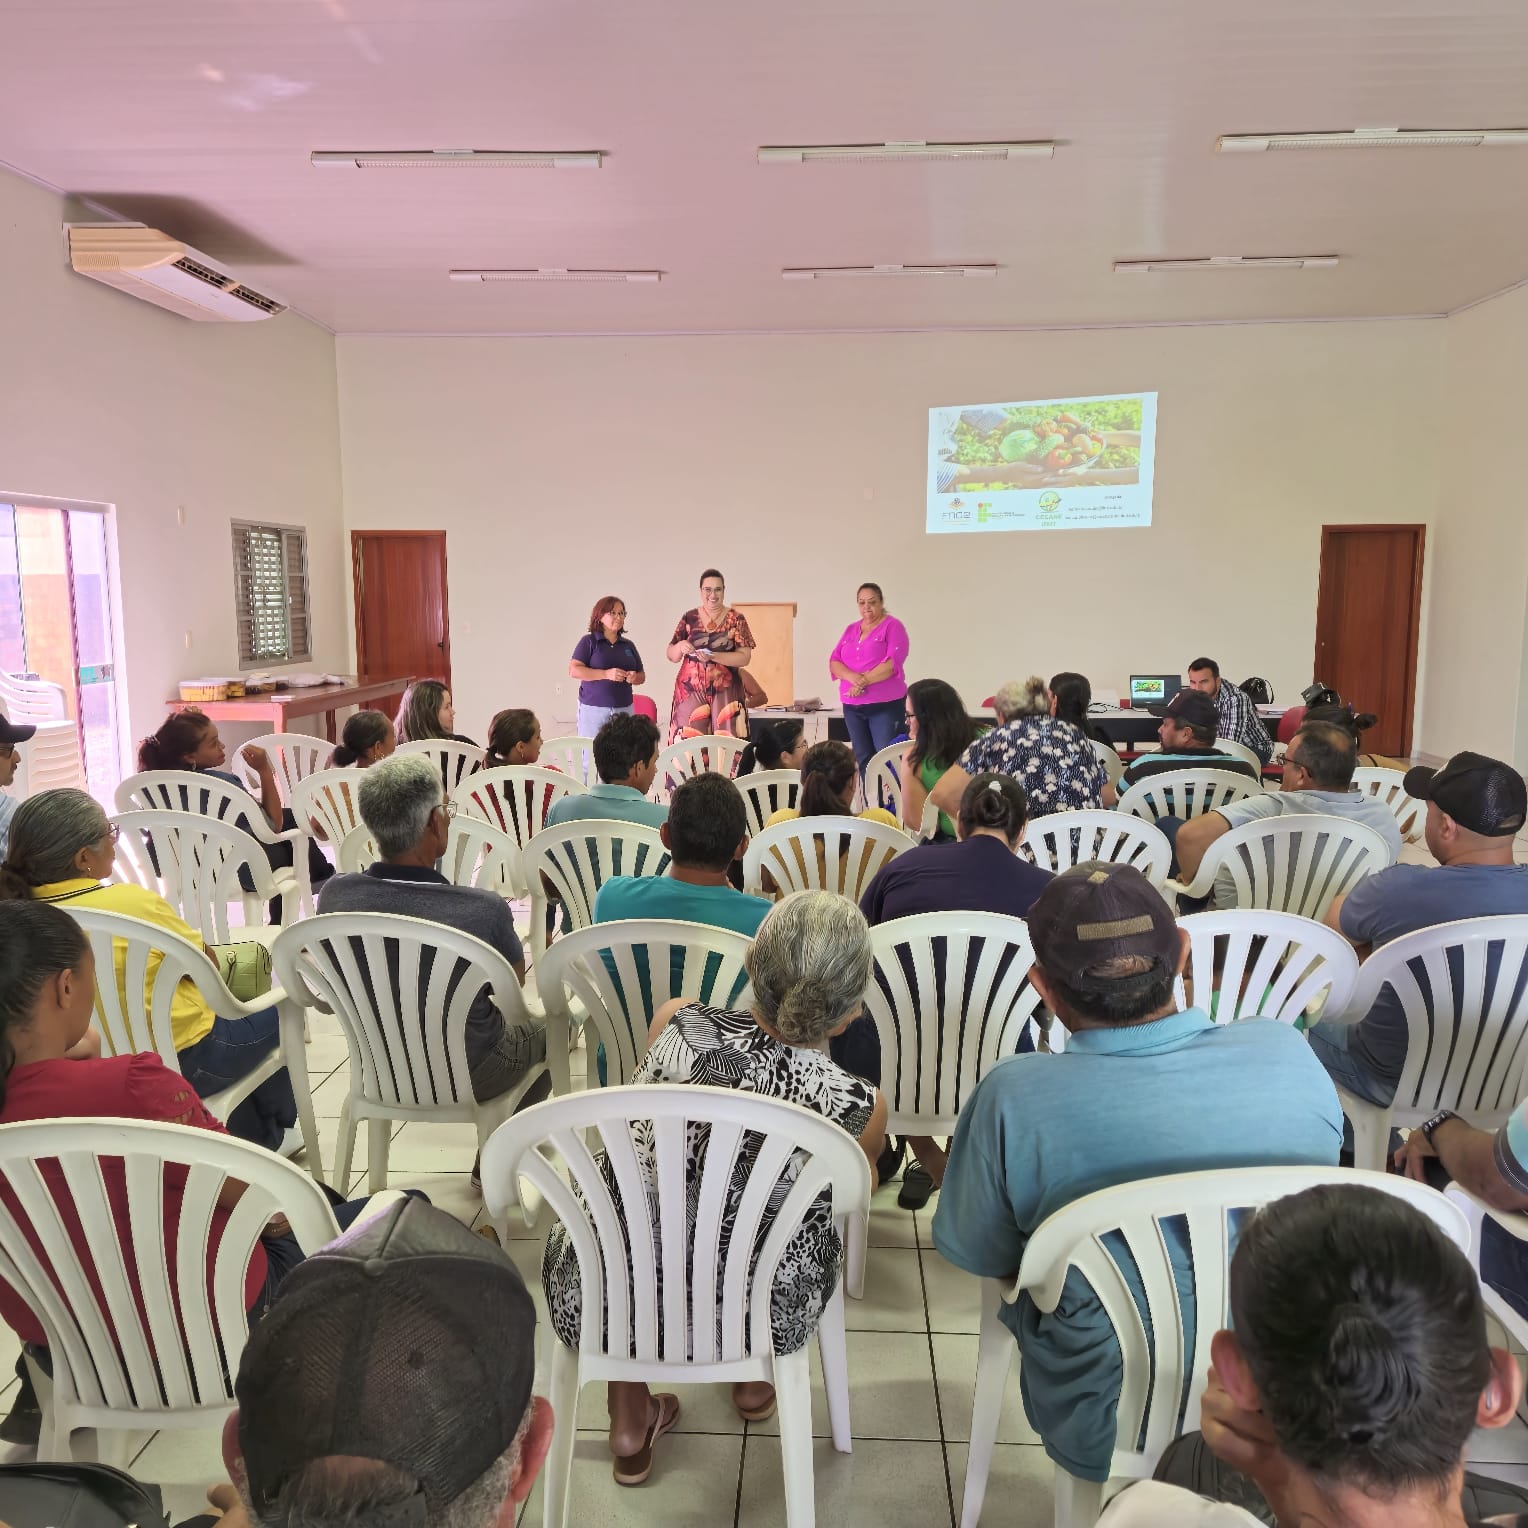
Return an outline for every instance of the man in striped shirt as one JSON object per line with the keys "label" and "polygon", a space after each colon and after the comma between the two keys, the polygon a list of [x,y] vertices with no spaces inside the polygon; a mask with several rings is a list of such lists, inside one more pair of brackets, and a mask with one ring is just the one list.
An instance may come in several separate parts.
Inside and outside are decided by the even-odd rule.
{"label": "man in striped shirt", "polygon": [[1218,663],[1209,657],[1199,657],[1191,662],[1188,672],[1189,686],[1210,696],[1215,702],[1219,721],[1218,735],[1251,748],[1263,764],[1267,764],[1272,756],[1273,744],[1257,713],[1252,700],[1237,687],[1222,680]]}

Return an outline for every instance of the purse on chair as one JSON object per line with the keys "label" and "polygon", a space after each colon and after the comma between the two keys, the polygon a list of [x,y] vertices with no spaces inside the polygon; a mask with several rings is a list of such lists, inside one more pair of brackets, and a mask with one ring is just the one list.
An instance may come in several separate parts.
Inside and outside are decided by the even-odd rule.
{"label": "purse on chair", "polygon": [[254,940],[210,947],[222,979],[232,994],[243,1002],[251,1002],[269,993],[273,985],[271,952],[268,947]]}
{"label": "purse on chair", "polygon": [[49,1462],[0,1466],[0,1518],[12,1528],[134,1528],[169,1528],[159,1487],[142,1484],[120,1470],[102,1464]]}

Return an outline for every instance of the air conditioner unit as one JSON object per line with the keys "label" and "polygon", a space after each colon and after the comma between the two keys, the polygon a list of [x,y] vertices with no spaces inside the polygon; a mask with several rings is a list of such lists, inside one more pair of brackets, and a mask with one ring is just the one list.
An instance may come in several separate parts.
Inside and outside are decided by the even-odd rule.
{"label": "air conditioner unit", "polygon": [[196,251],[161,232],[138,223],[68,224],[67,230],[70,264],[74,271],[187,318],[203,321],[248,321],[268,318],[286,311],[286,304],[248,287]]}

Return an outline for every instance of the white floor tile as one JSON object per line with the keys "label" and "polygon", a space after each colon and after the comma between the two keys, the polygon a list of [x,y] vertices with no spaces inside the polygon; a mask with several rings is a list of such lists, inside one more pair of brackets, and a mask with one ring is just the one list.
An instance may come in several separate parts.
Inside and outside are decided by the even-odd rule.
{"label": "white floor tile", "polygon": [[[931,1339],[939,1396],[940,1414],[944,1437],[947,1441],[964,1443],[969,1440],[974,1394],[978,1341],[976,1336],[936,1333]],[[1036,1444],[1040,1440],[1025,1418],[1020,1394],[1018,1352],[1015,1344],[998,1433],[998,1442],[1004,1444]]]}
{"label": "white floor tile", "polygon": [[[940,1435],[927,1333],[850,1331],[846,1334],[850,1383],[850,1427],[853,1438],[897,1440],[939,1441]],[[814,1341],[810,1353],[812,1376],[812,1427],[815,1438],[830,1438],[831,1431],[817,1345]],[[778,1416],[765,1423],[749,1425],[750,1435],[779,1436]]]}
{"label": "white floor tile", "polygon": [[908,1248],[878,1247],[868,1252],[864,1299],[846,1299],[846,1325],[853,1330],[924,1332],[927,1328],[918,1252]]}
{"label": "white floor tile", "polygon": [[919,1245],[919,1213],[898,1208],[896,1201],[896,1185],[893,1183],[878,1191],[871,1202],[868,1231],[869,1247],[892,1247],[911,1248]]}
{"label": "white floor tile", "polygon": [[[743,1445],[742,1436],[670,1433],[658,1442],[654,1452],[654,1471],[645,1486],[621,1487],[614,1483],[606,1430],[578,1435],[571,1476],[569,1521],[581,1528],[630,1528],[633,1523],[661,1523],[664,1528],[720,1528],[733,1524]],[[542,1520],[541,1479],[537,1479],[519,1520],[523,1528],[538,1528]]]}
{"label": "white floor tile", "polygon": [[979,1331],[980,1303],[980,1281],[952,1264],[930,1247],[921,1252],[923,1277],[926,1291],[930,1331],[936,1332],[975,1333]]}
{"label": "white floor tile", "polygon": [[[838,1454],[828,1440],[816,1440],[814,1447],[814,1489],[817,1523],[834,1528],[949,1528],[952,1519],[943,1448],[938,1442],[857,1441],[850,1454]],[[738,1528],[785,1528],[782,1466],[778,1440],[750,1435],[744,1459]]]}
{"label": "white floor tile", "polygon": [[161,1486],[171,1523],[207,1511],[206,1494],[208,1487],[228,1479],[221,1451],[222,1421],[220,1417],[205,1427],[163,1430],[154,1435],[132,1464],[130,1472],[136,1479]]}
{"label": "white floor tile", "polygon": [[[1008,1528],[1050,1528],[1054,1521],[1054,1467],[1040,1446],[998,1445],[995,1450],[985,1496],[984,1520]],[[962,1505],[968,1449],[965,1443],[948,1443],[946,1449],[957,1522]]]}

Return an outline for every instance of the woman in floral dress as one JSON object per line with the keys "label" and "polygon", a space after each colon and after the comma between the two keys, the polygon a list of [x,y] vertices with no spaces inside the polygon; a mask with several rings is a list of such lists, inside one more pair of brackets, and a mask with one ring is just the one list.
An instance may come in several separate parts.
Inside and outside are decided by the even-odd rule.
{"label": "woman in floral dress", "polygon": [[676,679],[668,740],[669,744],[697,735],[718,734],[748,737],[748,725],[744,685],[741,673],[753,654],[754,640],[745,617],[725,604],[725,583],[721,572],[708,568],[700,578],[700,606],[686,612],[678,621],[666,655],[680,666]]}

